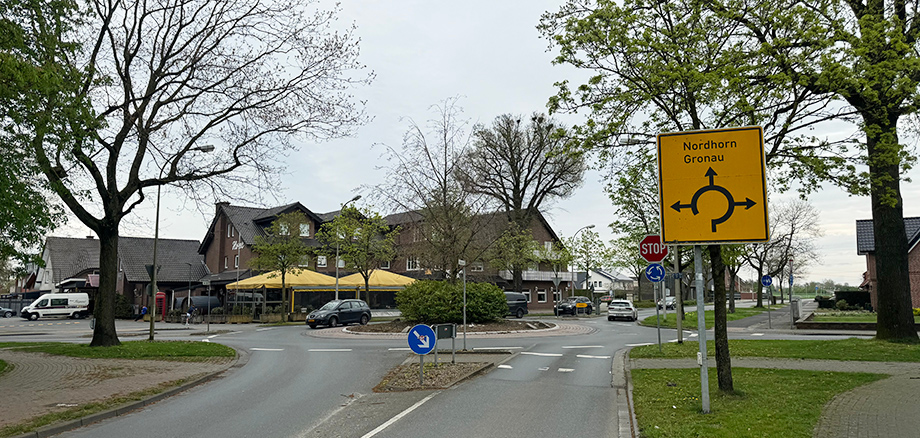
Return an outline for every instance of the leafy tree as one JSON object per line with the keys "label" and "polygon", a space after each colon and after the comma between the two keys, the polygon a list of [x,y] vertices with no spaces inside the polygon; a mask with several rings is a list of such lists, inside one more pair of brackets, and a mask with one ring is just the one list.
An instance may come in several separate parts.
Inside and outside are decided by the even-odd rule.
{"label": "leafy tree", "polygon": [[[549,266],[554,277],[561,280],[561,272],[568,272],[568,268],[572,262],[573,256],[567,247],[561,242],[555,241],[550,248],[540,247],[538,253],[539,260]],[[561,290],[557,284],[555,287],[557,291]]]}
{"label": "leafy tree", "polygon": [[[591,269],[598,269],[604,266],[605,262],[609,259],[607,248],[601,240],[598,233],[588,229],[586,229],[571,238],[565,239],[566,245],[572,257],[574,268],[578,270],[585,271],[587,275]],[[586,289],[590,289],[587,284],[589,277],[586,275],[585,284]]]}
{"label": "leafy tree", "polygon": [[[308,11],[300,1],[268,0],[256,3],[207,0],[192,2],[170,0],[154,3],[90,1],[85,20],[73,32],[86,42],[73,57],[45,55],[48,64],[79,73],[66,78],[73,82],[39,107],[30,123],[18,123],[17,146],[32,156],[55,194],[82,223],[100,236],[100,283],[95,308],[96,323],[91,346],[118,345],[114,316],[120,222],[145,200],[152,189],[167,185],[178,186],[192,200],[210,195],[232,200],[241,186],[258,193],[275,188],[275,159],[294,149],[295,138],[324,139],[344,136],[365,119],[361,108],[354,103],[348,88],[369,81],[355,74],[363,68],[357,61],[358,47],[351,30],[333,31],[337,11]],[[90,101],[93,111],[79,111],[79,104]],[[29,2],[30,10],[37,12],[41,2]],[[90,121],[80,118],[84,113],[92,114]],[[75,114],[60,114],[72,107]],[[57,129],[56,124],[66,125],[67,130]],[[215,149],[212,155],[197,153]]]}
{"label": "leafy tree", "polygon": [[[519,273],[531,266],[538,264],[541,260],[540,245],[534,240],[533,235],[529,227],[523,229],[516,223],[510,222],[504,233],[494,242],[490,249],[489,262],[491,266],[501,270],[506,270]],[[521,275],[515,275],[513,282],[515,292],[522,292]]]}
{"label": "leafy tree", "polygon": [[345,262],[346,266],[352,266],[361,274],[365,281],[365,300],[369,299],[369,278],[373,270],[379,269],[383,262],[391,261],[396,255],[395,243],[396,237],[399,233],[399,227],[390,228],[386,221],[380,214],[369,210],[361,211],[354,207],[347,207],[330,222],[324,223],[316,235],[316,239],[324,244],[324,253],[328,256],[335,256],[334,248],[338,247],[339,257]]}
{"label": "leafy tree", "polygon": [[489,201],[487,197],[464,190],[458,177],[465,153],[471,147],[465,121],[461,119],[462,110],[457,103],[457,98],[451,98],[433,107],[436,116],[424,128],[411,120],[400,149],[388,147],[386,158],[391,161],[385,182],[369,189],[394,211],[405,212],[410,217],[400,239],[400,245],[408,257],[417,258],[422,266],[437,271],[440,276],[456,282],[460,271],[459,260],[480,260],[488,247],[500,234],[499,226],[506,222],[496,215],[488,213]]}
{"label": "leafy tree", "polygon": [[291,308],[291,302],[286,283],[286,274],[296,274],[300,272],[310,251],[303,241],[300,230],[302,226],[309,226],[309,220],[301,211],[281,214],[270,226],[265,229],[266,236],[256,236],[253,246],[255,256],[250,260],[250,265],[253,269],[267,271],[278,271],[282,282],[282,297],[285,319]]}

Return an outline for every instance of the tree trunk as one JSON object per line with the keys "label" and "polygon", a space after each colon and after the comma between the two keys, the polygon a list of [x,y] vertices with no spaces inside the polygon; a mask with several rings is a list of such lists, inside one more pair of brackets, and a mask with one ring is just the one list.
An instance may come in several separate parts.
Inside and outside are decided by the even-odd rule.
{"label": "tree trunk", "polygon": [[721,255],[721,245],[709,245],[709,249],[714,287],[714,331],[715,355],[719,390],[729,394],[734,392],[727,332],[726,291],[724,282],[725,274],[725,267]]}
{"label": "tree trunk", "polygon": [[[95,324],[92,341],[89,346],[116,346],[121,345],[116,332],[114,314],[116,287],[118,279],[118,243],[119,237],[117,225],[100,227],[98,234],[100,246],[99,265],[100,278],[98,291],[95,296],[94,310]],[[155,295],[152,300],[155,307]]]}
{"label": "tree trunk", "polygon": [[[867,121],[867,126],[878,126],[877,136],[867,135],[867,144],[872,182],[871,197],[875,251],[877,287],[877,339],[908,341],[917,342],[918,336],[914,324],[910,288],[907,239],[903,216],[903,201],[901,197],[899,182],[900,160],[891,158],[891,145],[897,145],[896,123],[892,122],[887,123]],[[879,144],[884,137],[886,145]]]}
{"label": "tree trunk", "polygon": [[522,270],[516,266],[512,268],[513,284],[514,291],[520,293],[522,292],[523,280]]}
{"label": "tree trunk", "polygon": [[728,297],[729,301],[729,313],[735,313],[735,300],[734,295],[736,291],[735,282],[737,277],[736,275],[736,271],[729,269],[730,279],[729,293]]}

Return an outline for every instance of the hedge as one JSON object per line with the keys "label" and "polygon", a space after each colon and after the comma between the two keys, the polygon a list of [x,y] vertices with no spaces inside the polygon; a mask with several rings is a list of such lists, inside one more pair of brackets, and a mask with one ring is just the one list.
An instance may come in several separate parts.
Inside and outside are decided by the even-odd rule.
{"label": "hedge", "polygon": [[[396,303],[404,318],[411,322],[428,324],[451,323],[463,323],[463,283],[454,284],[442,281],[421,280],[415,282],[396,294]],[[494,285],[486,283],[466,283],[467,303],[467,323],[488,323],[502,318],[509,312],[505,296],[501,289]]]}

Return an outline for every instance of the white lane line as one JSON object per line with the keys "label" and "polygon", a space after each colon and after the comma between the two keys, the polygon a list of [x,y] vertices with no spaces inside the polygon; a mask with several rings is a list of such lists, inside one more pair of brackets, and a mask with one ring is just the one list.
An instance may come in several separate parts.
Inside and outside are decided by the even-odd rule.
{"label": "white lane line", "polygon": [[530,355],[546,357],[559,357],[563,356],[562,354],[554,353],[547,353],[527,352],[521,352],[522,355]]}
{"label": "white lane line", "polygon": [[388,348],[388,351],[411,351],[411,348],[405,347],[402,347],[398,348]]}
{"label": "white lane line", "polygon": [[382,424],[368,433],[362,436],[362,438],[371,438],[410,413],[440,393],[442,391],[438,391],[429,395],[426,397],[395,416],[386,422]]}
{"label": "white lane line", "polygon": [[273,328],[274,327],[271,327],[267,328],[261,328],[256,330],[257,332],[260,331],[272,330]]}
{"label": "white lane line", "polygon": [[650,345],[654,345],[651,343],[637,343],[633,344],[625,344],[625,346],[632,347],[645,346]]}
{"label": "white lane line", "polygon": [[264,348],[252,348],[249,350],[254,351],[284,351],[284,349],[280,349]]}
{"label": "white lane line", "polygon": [[675,339],[668,340],[667,342],[670,343],[675,343],[679,340],[675,338]]}
{"label": "white lane line", "polygon": [[599,359],[610,359],[611,356],[603,356],[583,355],[578,355],[575,357],[580,358]]}
{"label": "white lane line", "polygon": [[691,337],[697,337],[698,335],[698,333],[692,333],[688,336]]}
{"label": "white lane line", "polygon": [[354,351],[351,349],[309,349],[308,352],[349,352]]}
{"label": "white lane line", "polygon": [[545,371],[549,370],[549,367],[541,367],[537,369],[540,371]]}
{"label": "white lane line", "polygon": [[202,342],[206,342],[210,343],[210,340],[206,338],[207,339],[203,339]]}
{"label": "white lane line", "polygon": [[564,368],[560,368],[559,367],[558,372],[567,373],[569,373],[574,371],[574,369]]}
{"label": "white lane line", "polygon": [[764,336],[764,333],[754,333],[752,334],[750,335],[752,336]]}
{"label": "white lane line", "polygon": [[479,350],[508,350],[519,349],[523,349],[523,347],[480,347],[476,348],[473,348],[474,351]]}
{"label": "white lane line", "polygon": [[211,339],[220,336],[217,334],[209,336],[208,335],[207,339]]}
{"label": "white lane line", "polygon": [[502,369],[513,369],[513,367],[509,365],[501,364],[503,365],[498,365],[497,368]]}
{"label": "white lane line", "polygon": [[564,346],[560,348],[567,349],[573,349],[592,348],[603,348],[603,346],[597,345],[591,345],[587,346]]}

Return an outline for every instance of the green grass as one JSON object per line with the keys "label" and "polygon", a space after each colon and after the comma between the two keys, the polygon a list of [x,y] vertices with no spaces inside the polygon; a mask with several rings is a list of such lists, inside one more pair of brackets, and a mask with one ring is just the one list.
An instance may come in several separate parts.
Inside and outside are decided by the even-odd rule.
{"label": "green grass", "polygon": [[[729,340],[729,350],[732,357],[750,357],[839,360],[880,361],[889,362],[920,362],[920,344],[907,344],[865,339],[850,338],[841,340]],[[671,343],[663,344],[660,354],[657,345],[634,348],[630,353],[630,358],[695,358],[698,351],[698,342],[685,342],[681,344]],[[707,344],[709,357],[714,357],[714,343],[710,340]]]}
{"label": "green grass", "polygon": [[147,359],[193,361],[201,361],[213,357],[234,357],[236,353],[232,348],[216,343],[184,341],[129,341],[113,347],[91,347],[87,344],[39,342],[17,343],[0,343],[0,348],[7,348],[17,350],[85,358]]}
{"label": "green grass", "polygon": [[[818,313],[816,312],[811,320],[814,322],[842,322],[865,323],[877,323],[877,314],[873,312],[840,312]],[[915,323],[920,323],[920,316],[914,316]]]}
{"label": "green grass", "polygon": [[726,395],[719,393],[714,371],[710,373],[710,414],[701,414],[699,370],[695,369],[632,369],[635,408],[641,436],[649,438],[705,437],[709,438],[764,437],[811,437],[813,429],[820,417],[822,407],[835,395],[887,376],[864,373],[840,373],[815,371],[732,368],[734,387],[738,394]]}
{"label": "green grass", "polygon": [[132,402],[138,401],[163,392],[186,383],[186,378],[170,382],[166,382],[152,388],[131,393],[125,396],[113,398],[102,402],[90,403],[70,408],[63,411],[42,415],[20,423],[6,426],[0,429],[0,438],[12,437],[28,433],[45,426],[62,422],[74,420]]}
{"label": "green grass", "polygon": [[5,361],[1,360],[0,361],[0,375],[8,369],[8,365]]}
{"label": "green grass", "polygon": [[[727,321],[733,321],[756,315],[766,311],[766,307],[761,308],[736,308],[735,313],[727,313]],[[666,318],[662,310],[660,313],[661,319],[661,327],[670,328],[676,328],[677,314],[673,311],[669,311]],[[697,329],[697,312],[693,311],[687,311],[683,323],[683,328],[688,329]],[[710,330],[714,325],[714,311],[708,309],[705,313],[706,326]],[[648,326],[656,326],[656,316],[652,315],[642,320],[642,324]]]}

